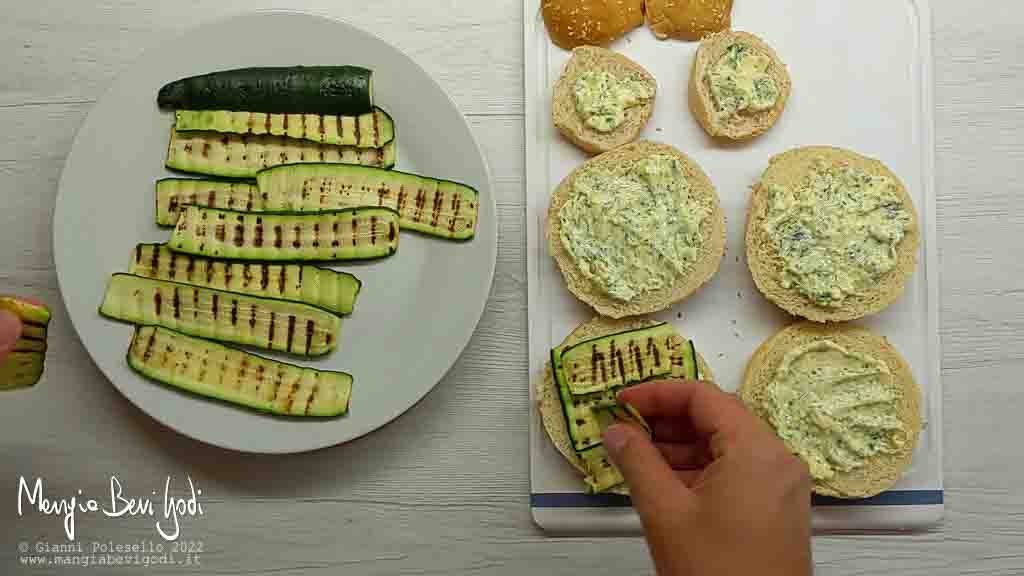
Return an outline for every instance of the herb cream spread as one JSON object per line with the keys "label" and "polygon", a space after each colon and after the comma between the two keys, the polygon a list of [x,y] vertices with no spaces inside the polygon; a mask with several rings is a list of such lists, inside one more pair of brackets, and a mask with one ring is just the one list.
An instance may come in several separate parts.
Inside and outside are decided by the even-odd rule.
{"label": "herb cream spread", "polygon": [[584,169],[576,178],[567,202],[560,210],[561,242],[585,277],[613,298],[628,302],[647,293],[668,287],[690,272],[700,254],[703,241],[702,224],[708,216],[708,209],[693,196],[679,160],[669,155],[659,154],[640,160],[628,173],[616,174],[601,168]]}

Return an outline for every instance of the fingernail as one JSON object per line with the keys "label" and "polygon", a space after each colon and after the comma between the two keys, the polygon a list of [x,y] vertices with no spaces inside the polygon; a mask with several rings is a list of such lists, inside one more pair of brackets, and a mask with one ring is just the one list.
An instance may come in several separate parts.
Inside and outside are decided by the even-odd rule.
{"label": "fingernail", "polygon": [[623,424],[613,424],[604,431],[603,438],[603,442],[607,450],[612,453],[616,453],[620,452],[628,442],[629,438],[629,432]]}
{"label": "fingernail", "polygon": [[14,348],[17,341],[20,337],[22,329],[20,317],[7,310],[0,310],[0,351],[8,351]]}

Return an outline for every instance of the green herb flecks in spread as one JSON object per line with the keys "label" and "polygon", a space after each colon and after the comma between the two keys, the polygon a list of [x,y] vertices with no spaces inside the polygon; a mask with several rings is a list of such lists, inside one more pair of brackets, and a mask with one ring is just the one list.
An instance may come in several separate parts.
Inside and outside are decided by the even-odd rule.
{"label": "green herb flecks in spread", "polygon": [[582,171],[576,178],[570,197],[559,213],[562,244],[571,255],[584,276],[613,298],[630,301],[644,294],[671,286],[680,277],[689,273],[700,255],[703,238],[701,227],[709,210],[691,195],[691,189],[678,159],[660,153],[640,161],[631,173],[617,174],[595,169]]}
{"label": "green herb flecks in spread", "polygon": [[890,178],[870,175],[853,168],[830,165],[819,159],[808,181],[794,191],[776,184],[769,187],[769,206],[763,227],[784,262],[783,287],[796,289],[820,306],[837,307],[848,297],[876,286],[880,278],[894,268],[898,261],[897,249],[913,219],[899,196],[896,183]]}
{"label": "green herb flecks in spread", "polygon": [[715,64],[708,74],[707,81],[720,117],[728,117],[741,113],[756,113],[772,109],[779,99],[779,86],[769,72],[772,65],[771,59],[761,51],[745,44],[733,44],[727,48],[726,52]]}
{"label": "green herb flecks in spread", "polygon": [[574,85],[574,99],[577,111],[589,127],[600,132],[612,132],[624,122],[627,109],[641,104],[654,96],[653,87],[639,75],[635,74],[623,79],[619,79],[605,71],[587,71],[580,75]]}
{"label": "green herb flecks in spread", "polygon": [[818,480],[829,480],[839,473],[848,472],[865,465],[867,460],[879,454],[897,453],[907,443],[907,431],[898,416],[895,405],[899,395],[893,375],[886,365],[873,357],[850,352],[831,341],[817,341],[788,352],[767,390],[765,405],[771,424],[788,447],[808,464],[812,477]]}

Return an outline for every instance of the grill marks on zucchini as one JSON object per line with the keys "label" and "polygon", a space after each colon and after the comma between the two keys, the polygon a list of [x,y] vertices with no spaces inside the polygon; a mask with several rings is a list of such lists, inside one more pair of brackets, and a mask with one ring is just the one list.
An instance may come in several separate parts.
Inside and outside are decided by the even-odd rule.
{"label": "grill marks on zucchini", "polygon": [[40,339],[28,338],[23,336],[15,342],[14,352],[45,352],[47,349],[47,341],[44,339]]}
{"label": "grill marks on zucchini", "polygon": [[[559,394],[570,438],[586,472],[585,481],[589,491],[600,492],[619,484],[623,481],[619,472],[607,464],[607,455],[601,444],[603,430],[617,419],[627,419],[643,424],[642,417],[618,406],[616,397],[619,390],[644,380],[660,376],[696,379],[698,375],[697,357],[693,342],[679,336],[671,325],[660,324],[652,327],[587,340],[573,346],[551,349],[551,369]],[[577,383],[580,393],[573,389],[569,375],[573,365],[580,379]]]}
{"label": "grill marks on zucchini", "polygon": [[180,132],[195,131],[205,131],[259,136],[264,135],[282,136],[326,144],[364,148],[379,148],[395,139],[393,118],[378,107],[371,112],[357,116],[341,116],[330,114],[295,113],[291,114],[270,114],[262,112],[217,110],[176,110],[176,130]]}
{"label": "grill marks on zucchini", "polygon": [[[376,169],[372,167],[314,163],[280,166],[260,172],[257,176],[258,188],[263,196],[265,210],[317,211],[360,206],[379,206],[394,209],[399,213],[401,228],[413,230],[441,237],[463,240],[472,238],[475,234],[478,214],[478,191],[463,184],[391,170]],[[413,202],[406,201],[411,195]]]}
{"label": "grill marks on zucchini", "polygon": [[[335,165],[323,170],[332,174],[306,177],[296,173],[307,166],[287,166],[272,168],[259,177],[260,185],[193,179],[167,179],[157,183],[157,225],[172,226],[176,223],[180,206],[189,205],[252,212],[278,211],[315,212],[362,206],[375,206],[391,208],[399,212],[399,226],[389,227],[389,242],[400,227],[440,237],[461,240],[470,239],[475,235],[478,207],[477,191],[460,184],[428,179],[395,171],[363,167]],[[425,211],[409,204],[405,199],[410,192],[416,194],[417,204],[431,203],[430,218],[424,218]],[[264,243],[263,229],[256,229],[255,245],[260,247]],[[313,172],[320,171],[321,166],[309,165]]]}
{"label": "grill marks on zucchini", "polygon": [[34,386],[41,378],[44,371],[45,359],[45,353],[41,352],[19,351],[13,351],[0,364],[0,390],[9,390]]}
{"label": "grill marks on zucchini", "polygon": [[[257,297],[126,274],[114,274],[108,285],[100,311],[105,316],[126,322],[161,326],[195,336],[248,345],[306,356],[319,356],[334,350],[341,327],[341,318],[331,312],[301,303]],[[280,337],[290,325],[300,321],[304,323],[313,322],[313,337],[298,341],[286,341]],[[199,302],[183,306],[182,302]]]}
{"label": "grill marks on zucchini", "polygon": [[[353,275],[311,265],[279,264],[260,262],[236,262],[212,259],[172,251],[165,245],[140,244],[135,249],[129,273],[139,276],[270,298],[306,303],[343,315],[352,313],[361,288],[361,282]],[[269,282],[270,276],[279,279],[273,283]]]}
{"label": "grill marks on zucchini", "polygon": [[128,363],[136,371],[155,380],[186,391],[263,411],[286,416],[306,416],[329,417],[346,413],[349,407],[353,377],[345,373],[322,371],[300,367],[265,358],[157,326],[138,326],[128,352]]}
{"label": "grill marks on zucchini", "polygon": [[284,136],[263,135],[251,136],[203,131],[179,132],[172,127],[166,162],[166,168],[185,172],[235,178],[255,178],[259,171],[278,165],[297,163],[337,163],[392,168],[396,160],[396,148],[393,140],[378,148],[361,148],[353,146],[342,146],[294,139]]}
{"label": "grill marks on zucchini", "polygon": [[566,349],[562,355],[562,362],[568,386],[573,394],[585,394],[617,388],[671,374],[674,366],[683,366],[689,351],[686,346],[687,341],[677,334],[670,324],[661,324],[651,328],[612,335],[588,341]]}
{"label": "grill marks on zucchini", "polygon": [[590,397],[574,397],[567,386],[562,361],[562,349],[556,348],[551,351],[551,361],[553,377],[558,388],[569,435],[576,451],[583,451],[601,444],[600,429]]}
{"label": "grill marks on zucchini", "polygon": [[[382,224],[397,225],[398,213],[386,208],[361,208],[304,214],[289,212],[243,213],[192,206],[179,211],[179,219],[167,247],[174,251],[203,256],[247,260],[290,261],[330,261],[380,258],[391,256],[398,250],[399,238]],[[234,232],[226,228],[224,238],[212,237],[207,233],[210,226],[218,226],[227,221],[237,222],[246,232],[245,238],[259,238],[265,228],[272,230],[273,244],[269,247],[252,241],[234,242]],[[382,225],[372,228],[372,218],[377,219]]]}
{"label": "grill marks on zucchini", "polygon": [[32,387],[42,378],[48,346],[47,337],[51,314],[46,306],[9,296],[0,296],[0,310],[10,311],[21,320],[22,328],[20,338],[15,341],[12,351],[0,361],[0,390]]}

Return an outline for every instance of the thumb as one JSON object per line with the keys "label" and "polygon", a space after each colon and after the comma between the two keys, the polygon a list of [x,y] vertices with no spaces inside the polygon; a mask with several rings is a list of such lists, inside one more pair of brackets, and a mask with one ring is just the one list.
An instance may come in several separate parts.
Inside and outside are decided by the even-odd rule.
{"label": "thumb", "polygon": [[689,499],[691,494],[688,488],[682,483],[660,452],[642,430],[635,426],[623,423],[618,423],[609,427],[604,433],[603,442],[612,461],[622,473],[630,488],[630,495],[634,505],[645,524],[652,527],[662,519],[670,518],[675,514],[663,514],[667,504],[676,504],[682,499]]}
{"label": "thumb", "polygon": [[22,327],[20,318],[11,312],[6,310],[0,310],[0,360],[15,348],[17,340],[21,337]]}

